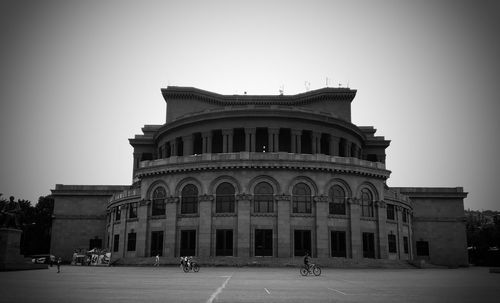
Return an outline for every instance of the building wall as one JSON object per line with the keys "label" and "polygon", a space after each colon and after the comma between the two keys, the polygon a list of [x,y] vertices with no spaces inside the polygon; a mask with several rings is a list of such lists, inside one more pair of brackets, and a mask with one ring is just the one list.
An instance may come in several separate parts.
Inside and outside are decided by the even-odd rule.
{"label": "building wall", "polygon": [[58,184],[52,192],[54,199],[54,208],[51,238],[51,254],[59,256],[65,261],[71,260],[74,250],[78,249],[89,250],[90,239],[100,239],[104,242],[106,226],[106,208],[109,200],[113,194],[120,192],[129,186],[84,186],[64,185]]}
{"label": "building wall", "polygon": [[416,244],[418,240],[428,242],[429,250],[429,256],[414,255],[417,260],[422,259],[434,264],[450,266],[468,266],[467,245],[463,200],[467,195],[462,188],[400,188],[401,193],[408,195],[412,201],[413,209],[413,249],[417,252]]}

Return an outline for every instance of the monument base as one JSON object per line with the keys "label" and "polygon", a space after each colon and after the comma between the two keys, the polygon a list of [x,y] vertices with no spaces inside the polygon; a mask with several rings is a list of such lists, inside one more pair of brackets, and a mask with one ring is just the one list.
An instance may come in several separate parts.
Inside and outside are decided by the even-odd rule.
{"label": "monument base", "polygon": [[47,269],[49,265],[43,264],[33,264],[29,258],[24,258],[20,253],[20,240],[22,231],[18,229],[4,228],[0,228],[0,271],[20,270],[39,269]]}

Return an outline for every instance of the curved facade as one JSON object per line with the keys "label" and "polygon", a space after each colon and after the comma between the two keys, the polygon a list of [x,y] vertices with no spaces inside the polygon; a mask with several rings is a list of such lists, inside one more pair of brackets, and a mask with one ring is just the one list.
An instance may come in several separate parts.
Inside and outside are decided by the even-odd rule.
{"label": "curved facade", "polygon": [[[167,262],[175,262],[179,256],[193,255],[205,262],[247,263],[252,262],[288,262],[309,252],[324,262],[357,261],[367,259],[410,260],[420,257],[432,261],[429,242],[414,232],[419,220],[411,197],[423,192],[420,199],[442,199],[454,202],[445,206],[463,210],[463,198],[467,195],[460,189],[440,189],[440,198],[428,194],[436,189],[390,188],[385,184],[391,173],[385,166],[385,151],[390,142],[375,134],[374,127],[358,126],[351,123],[351,105],[357,91],[345,88],[327,88],[291,96],[280,95],[276,96],[221,95],[193,88],[170,87],[162,90],[167,106],[166,123],[162,125],[145,125],[142,133],[129,140],[133,148],[133,184],[126,189],[115,190],[105,206],[106,221],[103,246],[112,250],[114,259],[130,260],[159,255]],[[441,222],[462,225],[458,215]],[[63,199],[65,186],[61,185],[52,192]],[[464,251],[456,254],[456,265],[461,265]],[[460,238],[453,244],[454,248],[464,246]]]}

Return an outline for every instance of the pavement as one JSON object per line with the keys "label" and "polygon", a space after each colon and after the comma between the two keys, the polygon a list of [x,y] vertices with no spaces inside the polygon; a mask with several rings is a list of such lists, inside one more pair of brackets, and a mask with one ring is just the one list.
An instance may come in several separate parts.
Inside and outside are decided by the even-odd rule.
{"label": "pavement", "polygon": [[43,270],[0,272],[0,302],[83,302],[87,303],[110,302],[201,302],[205,303],[222,302],[379,302],[500,302],[500,274],[490,273],[488,268],[475,267],[452,269],[345,269],[323,268],[321,276],[301,276],[298,268],[212,267],[202,267],[199,273],[185,273],[178,267],[98,267],[62,266],[59,274],[56,267]]}

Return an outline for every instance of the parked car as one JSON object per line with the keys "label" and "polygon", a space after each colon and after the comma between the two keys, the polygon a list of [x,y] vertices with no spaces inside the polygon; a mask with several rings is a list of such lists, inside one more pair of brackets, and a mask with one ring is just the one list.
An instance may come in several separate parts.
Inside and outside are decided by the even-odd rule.
{"label": "parked car", "polygon": [[56,260],[55,256],[50,254],[42,254],[38,255],[35,255],[31,256],[32,260],[32,263],[43,264],[54,264]]}

